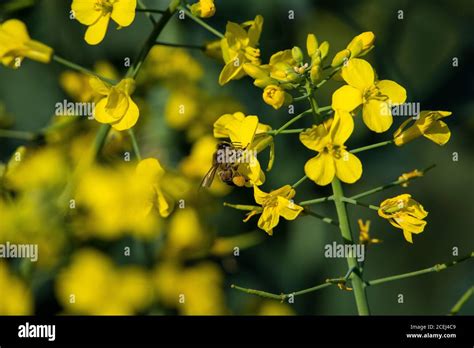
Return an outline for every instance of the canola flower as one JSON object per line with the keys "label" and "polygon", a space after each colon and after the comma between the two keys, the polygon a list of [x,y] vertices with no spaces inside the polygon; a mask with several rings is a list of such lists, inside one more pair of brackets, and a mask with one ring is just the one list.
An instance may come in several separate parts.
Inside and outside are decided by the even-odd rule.
{"label": "canola flower", "polygon": [[29,35],[26,25],[21,21],[17,19],[11,19],[0,24],[0,60],[3,65],[15,69],[19,68],[24,58],[28,58],[43,63],[50,63],[53,53],[53,49],[50,47],[38,41],[32,40]]}
{"label": "canola flower", "polygon": [[135,81],[129,77],[122,80],[115,86],[111,86],[96,77],[90,78],[90,84],[94,91],[96,93],[102,96],[97,104],[95,108],[94,118],[100,123],[109,124],[116,130],[121,131],[132,128],[138,120],[139,116],[139,109],[135,102],[132,100],[131,95],[135,89]]}
{"label": "canola flower", "polygon": [[261,190],[255,185],[254,188],[254,198],[257,204],[261,205],[262,209],[254,210],[249,213],[244,221],[247,222],[253,215],[261,214],[261,215],[258,221],[258,227],[263,230],[269,235],[273,235],[273,230],[279,223],[280,216],[287,220],[293,220],[297,218],[299,214],[303,211],[303,207],[295,204],[292,200],[296,193],[292,186],[286,185],[269,193],[266,193]]}
{"label": "canola flower", "polygon": [[198,2],[191,5],[190,8],[192,14],[202,18],[207,18],[211,17],[215,14],[216,10],[216,7],[214,3],[214,0],[199,0]]}
{"label": "canola flower", "polygon": [[311,128],[305,131],[300,134],[300,140],[304,145],[310,149],[318,152],[318,155],[306,162],[304,169],[307,176],[317,184],[323,186],[331,183],[335,176],[345,183],[354,183],[362,176],[362,165],[359,159],[354,155],[347,151],[344,144],[353,132],[354,124],[352,117],[347,111],[336,110],[334,118],[323,124]]}
{"label": "canola flower", "polygon": [[401,146],[406,144],[419,137],[423,136],[439,145],[444,145],[450,140],[451,133],[446,123],[440,120],[451,115],[452,113],[448,111],[421,111],[421,112],[411,126],[407,127],[412,121],[412,119],[407,120],[401,124],[401,125],[394,134],[394,141],[397,146]]}
{"label": "canola flower", "polygon": [[368,53],[374,48],[375,36],[373,32],[367,31],[369,32],[364,32],[354,37],[344,50],[338,52],[333,59],[331,66],[333,67],[337,67],[343,64],[348,64],[349,59],[353,58],[362,57]]}
{"label": "canola flower", "polygon": [[427,222],[423,220],[429,214],[424,209],[422,205],[413,199],[410,194],[404,194],[388,199],[382,202],[378,211],[379,216],[386,219],[395,227],[403,230],[404,237],[409,243],[413,243],[413,234],[419,234],[423,232]]}
{"label": "canola flower", "polygon": [[111,18],[119,25],[117,29],[120,29],[131,25],[135,18],[135,11],[137,4],[137,0],[73,0],[71,7],[75,19],[76,19],[82,24],[88,26],[84,38],[87,43],[91,45],[96,45],[103,41]]}
{"label": "canola flower", "polygon": [[258,14],[255,19],[244,23],[240,25],[233,22],[227,22],[226,31],[224,37],[221,41],[222,54],[225,65],[220,74],[219,79],[219,84],[224,85],[231,80],[239,79],[245,76],[244,64],[249,62],[258,65],[260,64],[260,50],[257,48],[262,30],[264,18]]}
{"label": "canola flower", "polygon": [[406,99],[406,92],[404,88],[395,82],[390,80],[376,80],[374,71],[370,64],[366,61],[361,59],[351,59],[349,63],[342,69],[341,75],[347,84],[335,91],[332,97],[332,108],[350,111],[355,110],[358,106],[362,105],[362,116],[364,122],[370,130],[379,133],[387,131],[393,123],[393,118],[391,112],[391,106],[398,104],[404,103]]}

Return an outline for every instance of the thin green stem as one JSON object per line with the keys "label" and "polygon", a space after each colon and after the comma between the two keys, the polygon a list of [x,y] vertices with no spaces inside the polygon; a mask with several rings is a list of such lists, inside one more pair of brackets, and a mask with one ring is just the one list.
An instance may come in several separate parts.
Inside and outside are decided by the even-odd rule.
{"label": "thin green stem", "polygon": [[156,41],[155,44],[156,45],[172,47],[183,48],[194,49],[201,50],[205,50],[205,46],[200,45],[184,44],[170,43],[158,41]]}
{"label": "thin green stem", "polygon": [[308,179],[309,178],[305,175],[294,184],[291,186],[294,188],[298,187],[299,185]]}
{"label": "thin green stem", "polygon": [[139,146],[138,147],[138,142],[137,142],[134,130],[132,128],[128,130],[131,139],[132,145],[136,157],[140,162],[142,159],[142,158]]}
{"label": "thin green stem", "polygon": [[[354,244],[351,229],[349,222],[345,203],[342,199],[344,195],[342,186],[338,178],[333,178],[332,185],[334,200],[338,216],[340,230],[345,244]],[[355,299],[359,315],[370,315],[369,307],[366,294],[363,280],[361,276],[361,271],[358,263],[354,255],[348,255],[347,258],[348,267],[355,270],[351,275],[351,280],[354,291]]]}
{"label": "thin green stem", "polygon": [[59,56],[55,54],[52,58],[54,61],[67,67],[74,70],[78,71],[87,75],[91,75],[96,77],[110,84],[116,84],[116,81],[112,79],[109,79],[98,74],[93,71],[83,67],[66,59]]}
{"label": "thin green stem", "polygon": [[340,67],[335,69],[331,72],[331,73],[316,85],[314,89],[319,89],[321,87],[331,79],[341,68]]}
{"label": "thin green stem", "polygon": [[332,111],[332,106],[330,105],[328,106],[318,108],[318,113],[320,114],[328,111]]}
{"label": "thin green stem", "polygon": [[273,135],[276,136],[286,129],[294,123],[306,115],[312,113],[312,110],[310,109],[305,111],[304,111],[287,122],[285,124],[275,131]]}
{"label": "thin green stem", "polygon": [[304,209],[304,214],[315,217],[321,220],[326,223],[339,227],[339,222],[330,218],[326,217],[315,212],[307,208]]}
{"label": "thin green stem", "polygon": [[342,201],[343,201],[350,204],[362,206],[370,209],[378,211],[381,208],[379,207],[374,205],[366,204],[364,203],[351,198],[343,197],[341,197]]}
{"label": "thin green stem", "polygon": [[306,94],[295,98],[293,98],[293,101],[296,102],[300,101],[305,100],[309,97],[310,97],[311,94]]}
{"label": "thin green stem", "polygon": [[0,129],[0,138],[9,138],[14,139],[25,140],[29,141],[34,140],[37,135],[36,134],[32,132],[24,131],[12,130]]}
{"label": "thin green stem", "polygon": [[319,112],[319,107],[314,97],[313,96],[313,89],[310,81],[308,80],[307,79],[305,86],[306,93],[308,97],[307,98],[310,104],[312,112],[315,118],[317,124],[320,124],[322,121],[321,116]]}
{"label": "thin green stem", "polygon": [[386,277],[365,282],[365,286],[372,286],[389,282],[403,279],[417,276],[430,273],[443,271],[444,270],[455,265],[468,260],[474,257],[474,251],[469,254],[449,262],[435,265],[431,267],[407,273]]}
{"label": "thin green stem", "polygon": [[449,314],[450,315],[455,315],[461,310],[464,305],[474,294],[474,286],[473,286],[467,290],[456,303],[452,308]]}
{"label": "thin green stem", "polygon": [[102,149],[104,145],[109,131],[111,127],[110,125],[106,124],[102,124],[97,132],[94,144],[94,158],[98,158]]}
{"label": "thin green stem", "polygon": [[319,198],[318,199],[314,199],[300,202],[299,204],[297,205],[304,206],[310,205],[317,204],[329,201],[334,199],[332,195],[331,196]]}
{"label": "thin green stem", "polygon": [[[298,134],[304,131],[306,129],[304,128],[301,128],[297,129],[287,129],[279,132],[278,134]],[[273,135],[275,135],[277,131],[278,130],[270,130],[272,131],[267,131],[266,134]]]}
{"label": "thin green stem", "polygon": [[188,9],[183,6],[180,6],[179,9],[181,10],[189,17],[194,21],[213,34],[221,39],[224,38],[224,35],[209,25],[199,18],[193,15]]}
{"label": "thin green stem", "polygon": [[225,202],[223,204],[224,206],[233,208],[239,210],[250,211],[262,209],[260,206],[250,205],[233,204]]}
{"label": "thin green stem", "polygon": [[[379,186],[369,190],[350,197],[352,199],[357,199],[365,197],[376,193],[392,187],[397,186],[401,184],[406,183],[417,178],[418,177],[413,177],[415,178],[407,179],[399,179],[385,185]],[[423,175],[436,166],[437,165],[432,165],[421,171]]]}
{"label": "thin green stem", "polygon": [[366,146],[354,149],[350,151],[350,152],[354,154],[355,153],[361,152],[377,148],[385,146],[393,143],[395,141],[391,140],[386,141],[382,142],[381,142]]}

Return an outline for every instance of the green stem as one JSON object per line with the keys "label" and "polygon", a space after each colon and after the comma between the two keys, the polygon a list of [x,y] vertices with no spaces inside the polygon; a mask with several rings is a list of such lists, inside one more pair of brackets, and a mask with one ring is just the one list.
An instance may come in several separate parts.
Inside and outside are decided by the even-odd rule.
{"label": "green stem", "polygon": [[341,68],[340,67],[335,69],[330,73],[330,74],[316,85],[314,89],[319,89],[321,87],[333,77]]}
{"label": "green stem", "polygon": [[[333,178],[332,185],[334,200],[340,224],[340,230],[345,244],[354,244],[351,229],[349,222],[345,203],[342,199],[344,195],[342,186],[338,178]],[[361,271],[358,263],[354,255],[348,256],[347,259],[348,267],[356,270],[351,274],[352,287],[353,285],[355,299],[359,315],[370,315],[370,313],[367,299],[363,280],[361,276]]]}
{"label": "green stem", "polygon": [[463,262],[472,258],[474,258],[474,251],[469,254],[452,261],[445,263],[435,265],[431,267],[412,272],[391,276],[370,281],[365,282],[366,286],[371,286],[385,283],[389,282],[403,279],[417,276],[434,272],[439,272],[444,270],[459,263]]}
{"label": "green stem", "polygon": [[380,208],[380,207],[373,205],[363,203],[354,199],[345,197],[341,197],[341,200],[344,202],[365,207],[370,209],[378,211]]}
{"label": "green stem", "polygon": [[309,178],[305,175],[294,184],[293,183],[292,187],[295,188],[297,187],[307,179]]}
{"label": "green stem", "polygon": [[316,204],[326,202],[334,199],[332,195],[331,196],[319,198],[318,199],[314,199],[300,202],[298,205],[303,206]]}
{"label": "green stem", "polygon": [[[407,179],[399,179],[392,182],[388,184],[380,186],[377,187],[350,197],[352,199],[357,199],[365,197],[376,193],[381,191],[410,181],[416,179],[416,176],[415,178]],[[432,165],[421,171],[424,174],[435,167],[437,165]]]}
{"label": "green stem", "polygon": [[393,143],[395,141],[391,140],[389,140],[387,141],[381,142],[366,146],[354,149],[350,151],[350,152],[354,154],[355,153],[361,152],[385,146]]}
{"label": "green stem", "polygon": [[233,208],[239,210],[250,211],[262,209],[260,206],[248,205],[232,204],[225,202],[223,204],[224,206]]}
{"label": "green stem", "polygon": [[314,97],[313,96],[313,90],[311,84],[309,80],[307,80],[305,85],[305,89],[308,96],[308,100],[310,104],[312,112],[315,118],[316,122],[316,124],[320,124],[322,121],[321,116],[319,112],[319,107]]}
{"label": "green stem", "polygon": [[456,303],[452,308],[449,314],[450,315],[455,315],[461,310],[464,305],[470,298],[470,297],[474,295],[474,286],[473,286],[467,290]]}
{"label": "green stem", "polygon": [[332,111],[332,106],[330,105],[328,106],[318,108],[318,113],[320,114],[328,111]]}
{"label": "green stem", "polygon": [[112,79],[109,79],[98,74],[93,71],[83,67],[79,65],[57,55],[53,55],[52,59],[56,62],[65,66],[71,69],[78,71],[87,75],[91,75],[96,77],[110,84],[116,84],[116,81]]}
{"label": "green stem", "polygon": [[213,34],[221,39],[224,38],[224,35],[203,21],[199,18],[195,16],[186,8],[182,6],[180,6],[179,9],[183,11],[189,17],[194,21]]}
{"label": "green stem", "polygon": [[154,43],[157,45],[164,46],[181,48],[196,49],[201,50],[205,50],[205,46],[198,45],[184,44],[169,43],[157,41]]}
{"label": "green stem", "polygon": [[147,39],[138,55],[133,64],[128,71],[126,77],[130,77],[135,79],[149,52],[154,45],[158,37],[168,22],[174,14],[175,10],[168,8],[163,14],[159,21],[155,24],[153,29]]}
{"label": "green stem", "polygon": [[128,130],[131,139],[132,145],[136,157],[140,162],[142,159],[142,158],[139,146],[138,147],[138,142],[137,142],[134,130],[132,128]]}
{"label": "green stem", "polygon": [[292,119],[285,123],[285,124],[275,131],[273,135],[275,136],[279,134],[286,129],[295,122],[297,121],[306,115],[313,112],[311,111],[313,110],[309,109],[292,118]]}
{"label": "green stem", "polygon": [[99,128],[98,132],[97,132],[94,144],[94,158],[98,158],[102,149],[104,145],[109,131],[111,127],[110,125],[106,124],[102,124]]}
{"label": "green stem", "polygon": [[35,133],[26,131],[8,130],[4,129],[0,129],[0,138],[7,138],[25,140],[30,141],[35,139],[36,135]]}
{"label": "green stem", "polygon": [[306,100],[309,96],[310,98],[311,94],[306,94],[295,98],[293,98],[293,101],[296,102],[304,100]]}
{"label": "green stem", "polygon": [[315,217],[321,220],[326,223],[339,227],[339,222],[330,218],[324,216],[314,212],[307,208],[305,208],[304,211],[305,214],[311,216]]}
{"label": "green stem", "polygon": [[[297,134],[302,132],[306,129],[304,128],[301,128],[297,129],[289,129],[281,131],[277,134]],[[271,131],[267,131],[266,134],[273,135],[275,135],[277,131],[278,130],[273,130]]]}

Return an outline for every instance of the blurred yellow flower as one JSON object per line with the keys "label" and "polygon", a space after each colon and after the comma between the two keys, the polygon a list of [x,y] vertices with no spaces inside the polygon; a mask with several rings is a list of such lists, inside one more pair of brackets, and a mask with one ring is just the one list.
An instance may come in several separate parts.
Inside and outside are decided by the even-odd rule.
{"label": "blurred yellow flower", "polygon": [[354,124],[352,117],[347,111],[336,110],[335,115],[333,120],[330,119],[326,122],[300,133],[300,141],[307,147],[320,153],[317,156],[307,161],[304,168],[307,176],[317,184],[323,186],[329,184],[335,176],[345,183],[354,183],[362,176],[362,165],[359,159],[354,155],[347,151],[344,144],[353,132]]}
{"label": "blurred yellow flower", "polygon": [[378,215],[386,219],[395,227],[403,230],[404,237],[409,243],[413,243],[412,234],[417,234],[422,233],[427,222],[423,220],[428,214],[420,203],[411,198],[411,195],[407,194],[404,194],[388,199],[382,202],[378,211]]}
{"label": "blurred yellow flower", "polygon": [[304,208],[294,203],[292,199],[295,195],[295,191],[290,185],[286,185],[278,189],[270,192],[269,194],[262,191],[256,186],[254,186],[254,198],[257,204],[262,206],[262,210],[254,210],[249,213],[244,221],[247,222],[253,215],[261,214],[258,223],[258,227],[271,235],[273,234],[273,228],[278,225],[280,216],[281,216],[287,220],[294,220],[303,210]]}
{"label": "blurred yellow flower", "polygon": [[0,296],[0,315],[12,316],[25,315],[32,315],[34,310],[33,299],[31,292],[23,282],[19,278],[15,276],[8,270],[8,266],[6,262],[0,260],[0,289],[2,289],[2,296]]}
{"label": "blurred yellow flower", "polygon": [[119,268],[105,255],[93,249],[82,249],[74,253],[70,264],[60,271],[57,277],[55,287],[57,299],[64,308],[67,313],[74,314],[97,315],[130,315],[135,314],[144,309],[152,302],[152,292],[149,281],[149,277],[145,271],[135,266],[127,266]]}
{"label": "blurred yellow flower", "polygon": [[215,14],[216,8],[214,2],[214,0],[199,0],[198,2],[190,6],[191,11],[193,15],[198,16],[202,18],[207,18],[211,17]]}
{"label": "blurred yellow flower", "polygon": [[195,119],[199,114],[201,110],[199,89],[188,86],[173,90],[172,91],[166,103],[164,115],[167,124],[173,129],[182,130],[193,124]]}
{"label": "blurred yellow flower", "polygon": [[40,42],[30,39],[26,26],[22,21],[15,19],[11,19],[0,24],[0,57],[1,63],[5,66],[15,69],[20,67],[22,61],[25,57],[42,63],[49,63],[53,54],[53,49],[50,47]]}
{"label": "blurred yellow flower", "polygon": [[263,27],[263,16],[257,15],[254,20],[246,22],[240,25],[232,22],[228,22],[226,28],[225,36],[221,41],[222,52],[225,65],[219,77],[219,84],[223,85],[234,79],[241,79],[245,74],[243,67],[245,63],[252,63],[258,65],[260,64],[260,51],[257,47]]}
{"label": "blurred yellow flower", "polygon": [[394,134],[394,141],[397,146],[401,146],[421,136],[425,137],[439,145],[444,145],[449,141],[451,134],[447,124],[440,120],[453,114],[448,111],[421,111],[418,117],[410,127],[407,126],[412,120],[411,118],[402,123],[401,125]]}
{"label": "blurred yellow flower", "polygon": [[95,77],[90,79],[90,83],[94,91],[102,96],[102,97],[95,107],[94,117],[99,123],[110,124],[115,130],[122,131],[132,128],[136,123],[139,117],[139,110],[137,106],[130,96],[134,92],[135,86],[135,81],[129,77],[122,80],[115,86],[110,86],[98,78]]}
{"label": "blurred yellow flower", "polygon": [[223,285],[223,276],[222,272],[218,266],[210,262],[202,262],[189,268],[185,268],[175,263],[166,262],[157,266],[154,273],[154,282],[159,301],[170,307],[175,308],[183,315],[222,315],[227,313],[224,296]]}
{"label": "blurred yellow flower", "polygon": [[403,173],[398,179],[399,180],[405,180],[401,184],[402,187],[408,187],[408,186],[410,179],[411,179],[418,177],[422,177],[424,173],[416,169],[412,171],[407,173]]}
{"label": "blurred yellow flower", "polygon": [[145,204],[144,211],[145,215],[148,215],[151,211],[153,207],[156,207],[159,213],[163,217],[167,217],[171,212],[173,203],[171,202],[170,198],[165,195],[162,188],[162,180],[165,172],[158,160],[154,158],[146,158],[148,159],[141,160],[137,166],[136,171],[137,180],[148,188],[148,198]]}
{"label": "blurred yellow flower", "polygon": [[266,316],[290,316],[295,315],[295,313],[293,309],[287,304],[279,302],[272,300],[265,300],[260,306],[257,315]]}
{"label": "blurred yellow flower", "polygon": [[351,59],[349,63],[342,69],[341,75],[348,85],[343,86],[334,92],[332,98],[332,108],[341,110],[352,111],[362,104],[363,108],[363,120],[367,127],[373,131],[378,133],[387,131],[393,123],[393,118],[391,112],[391,106],[404,103],[406,99],[406,90],[401,86],[395,82],[390,80],[375,80],[375,74],[373,69],[367,61],[359,59]]}
{"label": "blurred yellow flower", "polygon": [[110,19],[114,20],[119,25],[117,29],[128,26],[135,20],[135,11],[137,3],[137,0],[73,0],[71,7],[74,17],[82,24],[89,26],[85,34],[85,41],[91,45],[97,45],[104,39]]}

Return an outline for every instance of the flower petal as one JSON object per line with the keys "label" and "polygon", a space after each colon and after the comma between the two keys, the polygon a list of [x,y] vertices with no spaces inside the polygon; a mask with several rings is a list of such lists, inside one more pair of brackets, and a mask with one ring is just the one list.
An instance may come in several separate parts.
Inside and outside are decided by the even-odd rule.
{"label": "flower petal", "polygon": [[133,21],[135,17],[135,12],[137,1],[135,0],[121,0],[116,2],[115,2],[113,6],[113,10],[111,16],[114,21],[123,27],[129,26]]}
{"label": "flower petal", "polygon": [[336,110],[333,122],[331,126],[330,132],[330,136],[333,144],[342,146],[345,143],[352,133],[354,128],[354,123],[353,118],[349,112],[344,110]]}
{"label": "flower petal", "polygon": [[89,26],[85,34],[85,40],[88,44],[92,45],[96,45],[98,44],[104,39],[107,29],[110,18],[110,14],[105,15],[107,16],[101,16],[98,21],[93,24]]}
{"label": "flower petal", "polygon": [[303,211],[303,207],[297,205],[293,202],[280,196],[277,197],[278,202],[279,214],[287,220],[292,220],[296,219],[299,214]]}
{"label": "flower petal", "polygon": [[374,84],[374,71],[370,64],[366,60],[358,59],[354,58],[349,60],[346,66],[342,68],[341,75],[346,82],[350,85],[362,91]]}
{"label": "flower petal", "polygon": [[82,24],[89,26],[95,23],[100,17],[102,12],[98,9],[96,9],[96,2],[89,0],[75,0],[72,2],[71,9],[74,13],[74,17]]}
{"label": "flower petal", "polygon": [[373,99],[365,103],[363,107],[363,119],[368,128],[373,131],[379,133],[387,131],[393,123],[393,119],[390,108],[387,105],[387,103],[377,100]]}
{"label": "flower petal", "polygon": [[393,104],[401,104],[405,102],[407,98],[407,94],[405,88],[393,81],[389,80],[380,80],[376,84],[379,89],[381,93],[389,97],[390,102]]}
{"label": "flower petal", "polygon": [[278,225],[279,220],[279,216],[278,212],[276,208],[265,208],[262,213],[261,217],[259,219],[258,223],[258,227],[262,229],[268,233],[270,235],[274,234],[273,233],[273,228]]}
{"label": "flower petal", "polygon": [[341,158],[335,159],[336,175],[340,180],[346,183],[350,183],[351,184],[359,180],[362,174],[362,164],[360,160],[354,155],[344,150],[341,154]]}
{"label": "flower petal", "polygon": [[343,110],[352,111],[359,106],[362,102],[362,92],[358,89],[349,85],[345,85],[340,88],[333,93],[332,98],[332,109],[341,109]]}
{"label": "flower petal", "polygon": [[317,156],[307,161],[304,168],[306,175],[314,182],[319,185],[324,186],[328,184],[333,180],[335,173],[335,166],[334,161],[332,156],[327,153],[322,152]]}
{"label": "flower petal", "polygon": [[129,106],[127,111],[120,121],[111,125],[116,130],[121,131],[129,129],[133,127],[136,123],[139,117],[139,111],[138,107],[133,100],[129,97]]}

